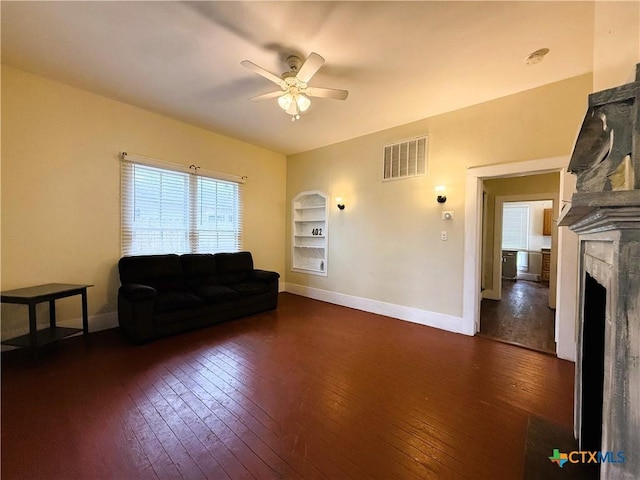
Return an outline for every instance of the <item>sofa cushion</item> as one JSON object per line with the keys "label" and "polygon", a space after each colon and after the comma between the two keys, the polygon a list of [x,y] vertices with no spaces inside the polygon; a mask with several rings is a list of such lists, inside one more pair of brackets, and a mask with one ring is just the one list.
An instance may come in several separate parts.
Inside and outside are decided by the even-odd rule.
{"label": "sofa cushion", "polygon": [[185,254],[180,257],[186,282],[189,288],[193,289],[202,285],[218,285],[220,282],[217,271],[216,257],[212,254]]}
{"label": "sofa cushion", "polygon": [[256,282],[246,281],[248,282],[243,282],[232,285],[232,288],[236,291],[242,296],[250,296],[265,293],[269,291],[269,285],[264,282]]}
{"label": "sofa cushion", "polygon": [[209,302],[217,302],[236,299],[240,297],[240,293],[237,291],[228,287],[219,285],[202,285],[194,288],[194,293],[199,297]]}
{"label": "sofa cushion", "polygon": [[251,252],[237,252],[235,253],[218,253],[213,256],[215,256],[219,277],[222,283],[227,285],[239,283],[248,279],[253,269],[253,262]]}
{"label": "sofa cushion", "polygon": [[120,277],[122,285],[132,283],[146,285],[155,288],[158,292],[177,291],[183,291],[185,288],[180,257],[174,254],[169,254],[165,255],[152,255],[132,256],[122,257],[118,264]]}
{"label": "sofa cushion", "polygon": [[155,303],[156,313],[164,313],[193,308],[203,305],[204,301],[200,298],[190,293],[177,291],[175,292],[164,292],[157,295]]}

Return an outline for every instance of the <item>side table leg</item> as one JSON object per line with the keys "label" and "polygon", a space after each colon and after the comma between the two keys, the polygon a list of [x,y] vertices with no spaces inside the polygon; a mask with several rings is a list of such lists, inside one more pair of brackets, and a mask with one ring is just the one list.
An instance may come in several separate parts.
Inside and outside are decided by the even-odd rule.
{"label": "side table leg", "polygon": [[29,313],[29,328],[30,346],[32,355],[34,359],[37,359],[37,351],[38,347],[37,342],[37,334],[36,311],[36,303],[30,303],[28,307]]}
{"label": "side table leg", "polygon": [[87,292],[86,288],[81,292],[82,302],[83,327],[83,335],[86,339],[87,337],[89,332],[88,327],[88,313],[87,296]]}
{"label": "side table leg", "polygon": [[50,300],[49,303],[50,326],[52,329],[56,327],[56,317],[55,304],[55,300]]}

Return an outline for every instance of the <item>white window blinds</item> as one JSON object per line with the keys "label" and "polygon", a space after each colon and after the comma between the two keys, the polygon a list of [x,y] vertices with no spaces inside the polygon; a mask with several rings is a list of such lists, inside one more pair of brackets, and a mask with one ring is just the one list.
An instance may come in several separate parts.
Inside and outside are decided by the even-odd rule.
{"label": "white window blinds", "polygon": [[121,242],[123,255],[161,254],[166,253],[209,253],[238,251],[242,249],[242,183],[212,177],[177,166],[156,164],[152,165],[130,160],[131,156],[123,155],[121,174],[122,194]]}
{"label": "white window blinds", "polygon": [[503,209],[502,249],[515,250],[528,250],[529,236],[529,206],[525,205],[511,204],[513,205],[504,204]]}

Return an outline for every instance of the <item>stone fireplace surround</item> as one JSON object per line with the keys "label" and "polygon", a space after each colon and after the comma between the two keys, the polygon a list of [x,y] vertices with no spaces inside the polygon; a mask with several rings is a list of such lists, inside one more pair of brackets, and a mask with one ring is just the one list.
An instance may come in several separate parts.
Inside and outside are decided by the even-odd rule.
{"label": "stone fireplace surround", "polygon": [[589,95],[589,108],[575,146],[568,171],[577,174],[577,189],[568,208],[561,215],[560,226],[567,226],[579,235],[580,274],[575,389],[574,433],[582,450],[608,452],[624,452],[624,462],[601,462],[600,479],[640,480],[640,108],[640,63],[636,68],[636,82]]}

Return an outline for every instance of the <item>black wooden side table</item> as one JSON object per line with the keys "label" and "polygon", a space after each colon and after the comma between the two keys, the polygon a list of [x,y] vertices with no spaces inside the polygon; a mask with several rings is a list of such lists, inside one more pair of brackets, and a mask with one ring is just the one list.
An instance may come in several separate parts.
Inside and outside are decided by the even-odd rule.
{"label": "black wooden side table", "polygon": [[[29,334],[2,341],[2,344],[20,347],[30,347],[35,357],[38,347],[80,332],[86,337],[88,333],[87,288],[94,285],[84,285],[51,283],[42,285],[0,292],[0,299],[1,303],[7,303],[28,305],[29,313]],[[83,328],[72,328],[56,326],[55,300],[76,295],[81,295]],[[49,327],[38,330],[36,319],[36,304],[49,301],[49,311],[50,323]]]}

